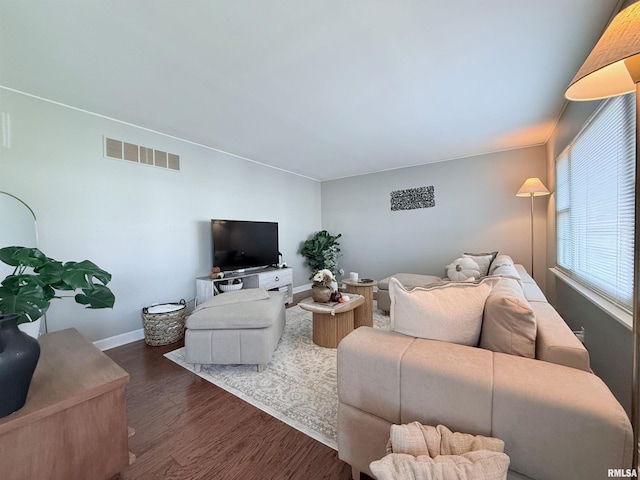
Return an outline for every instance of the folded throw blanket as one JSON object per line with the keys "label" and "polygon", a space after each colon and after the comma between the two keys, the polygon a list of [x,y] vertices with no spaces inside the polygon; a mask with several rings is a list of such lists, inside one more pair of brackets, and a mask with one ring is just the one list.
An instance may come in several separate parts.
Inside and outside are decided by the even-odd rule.
{"label": "folded throw blanket", "polygon": [[504,452],[504,442],[497,438],[450,432],[448,428],[442,425],[436,427],[420,425],[419,421],[404,425],[392,425],[386,455],[383,459],[371,463],[370,468],[378,480],[453,480],[506,480],[510,459]]}

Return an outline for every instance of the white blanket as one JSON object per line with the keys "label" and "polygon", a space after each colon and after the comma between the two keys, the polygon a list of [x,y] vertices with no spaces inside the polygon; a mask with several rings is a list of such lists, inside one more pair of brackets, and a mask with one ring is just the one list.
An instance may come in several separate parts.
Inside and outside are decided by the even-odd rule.
{"label": "white blanket", "polygon": [[450,432],[448,428],[442,425],[435,427],[422,425],[418,422],[404,425],[392,425],[387,450],[387,455],[380,460],[371,463],[370,468],[378,480],[506,480],[510,459],[504,452],[504,442],[497,438]]}

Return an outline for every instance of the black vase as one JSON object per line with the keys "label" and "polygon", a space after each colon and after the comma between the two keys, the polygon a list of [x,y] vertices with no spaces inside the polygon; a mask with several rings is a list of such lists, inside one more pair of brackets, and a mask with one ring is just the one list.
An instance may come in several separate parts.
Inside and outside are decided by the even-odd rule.
{"label": "black vase", "polygon": [[0,314],[0,417],[4,417],[18,410],[24,406],[32,377],[40,355],[40,346],[37,340],[20,330],[17,325],[18,314]]}

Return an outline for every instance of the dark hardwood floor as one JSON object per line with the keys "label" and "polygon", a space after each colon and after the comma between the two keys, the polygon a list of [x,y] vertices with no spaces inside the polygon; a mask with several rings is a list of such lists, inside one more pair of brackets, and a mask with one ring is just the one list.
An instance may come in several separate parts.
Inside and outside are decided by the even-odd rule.
{"label": "dark hardwood floor", "polygon": [[163,354],[182,346],[182,342],[162,347],[149,347],[142,340],[104,352],[131,375],[126,391],[128,423],[136,432],[129,440],[130,450],[136,457],[136,461],[120,473],[120,479],[244,479],[351,479],[351,467],[339,459],[337,452],[207,381],[166,359]]}

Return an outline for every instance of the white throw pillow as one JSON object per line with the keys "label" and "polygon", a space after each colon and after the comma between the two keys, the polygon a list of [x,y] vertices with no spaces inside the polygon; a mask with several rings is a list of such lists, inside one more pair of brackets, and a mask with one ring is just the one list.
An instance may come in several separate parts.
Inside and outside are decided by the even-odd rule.
{"label": "white throw pillow", "polygon": [[524,293],[519,280],[511,278],[502,278],[498,285],[494,287],[485,302],[482,330],[479,342],[479,347],[496,352],[501,352],[535,359],[537,328],[537,320],[534,312]]}
{"label": "white throw pillow", "polygon": [[496,257],[491,263],[489,271],[489,275],[493,274],[494,270],[499,267],[504,266],[514,265],[513,259],[509,255],[501,254],[496,256]]}
{"label": "white throw pillow", "polygon": [[405,289],[395,278],[390,278],[389,283],[391,330],[410,336],[445,341],[466,345],[477,346],[481,330],[484,305],[493,285],[498,282],[500,278],[487,278],[477,282],[457,282],[439,283],[424,287],[416,287],[410,290]]}
{"label": "white throw pillow", "polygon": [[507,255],[498,255],[491,264],[489,271],[489,275],[513,278],[517,280],[522,283],[521,277],[517,270],[513,261],[511,257]]}
{"label": "white throw pillow", "polygon": [[446,266],[447,276],[450,280],[457,281],[465,281],[469,279],[477,279],[481,276],[478,265],[472,258],[462,257],[455,260],[450,264]]}
{"label": "white throw pillow", "polygon": [[491,264],[494,260],[498,254],[498,250],[493,252],[483,253],[463,253],[462,255],[463,257],[472,258],[478,265],[481,276],[489,275],[489,271]]}

